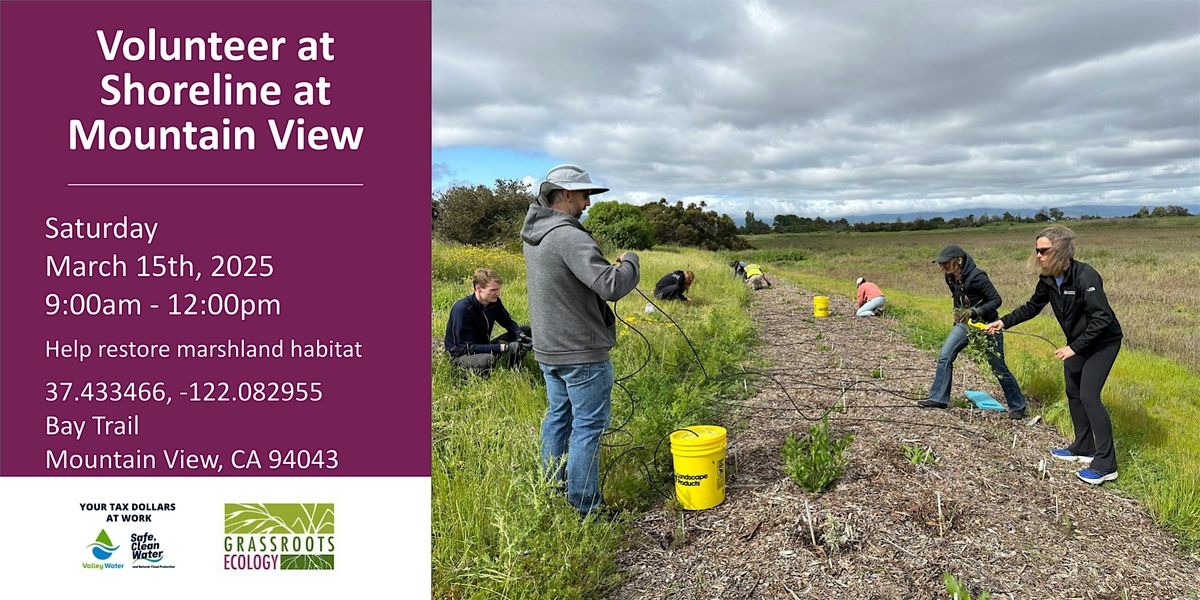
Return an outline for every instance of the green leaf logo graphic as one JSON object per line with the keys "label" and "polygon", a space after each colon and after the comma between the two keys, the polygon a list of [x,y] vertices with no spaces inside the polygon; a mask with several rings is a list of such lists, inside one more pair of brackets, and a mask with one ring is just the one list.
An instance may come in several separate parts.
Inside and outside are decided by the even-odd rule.
{"label": "green leaf logo graphic", "polygon": [[334,504],[269,504],[256,503],[252,504],[225,504],[225,534],[334,534]]}
{"label": "green leaf logo graphic", "polygon": [[113,546],[112,542],[105,530],[102,529],[96,539],[96,543],[97,542],[106,546]]}

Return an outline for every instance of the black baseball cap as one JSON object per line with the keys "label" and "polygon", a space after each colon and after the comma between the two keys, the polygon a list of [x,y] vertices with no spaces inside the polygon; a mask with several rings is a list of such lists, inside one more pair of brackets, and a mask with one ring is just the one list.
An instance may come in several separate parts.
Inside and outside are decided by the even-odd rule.
{"label": "black baseball cap", "polygon": [[944,247],[936,258],[930,262],[937,263],[945,263],[956,257],[965,256],[965,251],[960,246],[951,244]]}

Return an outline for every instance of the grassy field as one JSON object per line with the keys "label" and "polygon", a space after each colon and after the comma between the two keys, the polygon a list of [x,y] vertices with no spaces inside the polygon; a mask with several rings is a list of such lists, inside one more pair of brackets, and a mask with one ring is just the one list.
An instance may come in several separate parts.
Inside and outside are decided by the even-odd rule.
{"label": "grassy field", "polygon": [[[1159,522],[1173,529],[1190,549],[1200,548],[1200,441],[1200,296],[1192,288],[1200,281],[1200,217],[1069,222],[1076,233],[1077,258],[1094,266],[1104,278],[1106,291],[1125,332],[1125,343],[1102,396],[1112,415],[1120,465],[1119,488],[1145,500]],[[1023,267],[1041,225],[1007,224],[974,229],[874,234],[785,234],[748,237],[757,250],[744,254],[771,265],[770,269],[812,289],[853,296],[855,278],[861,275],[879,284],[888,298],[888,310],[907,324],[913,342],[931,349],[939,347],[950,324],[951,301],[938,267],[929,262],[943,245],[959,243],[989,275],[1004,299],[1001,315],[1025,302],[1033,290],[1036,278]],[[1061,366],[1044,340],[1011,334],[1006,337],[1007,362],[1025,391],[1065,435],[1072,436],[1063,387]],[[1041,316],[1014,329],[1046,336],[1060,345],[1066,342],[1048,307]]]}
{"label": "grassy field", "polygon": [[[592,519],[583,522],[562,497],[542,482],[538,463],[539,429],[546,402],[542,377],[531,357],[520,371],[500,371],[485,380],[452,370],[444,354],[434,358],[433,386],[432,509],[433,548],[432,581],[436,597],[573,598],[601,596],[619,580],[614,558],[624,535],[624,523]],[[669,470],[652,468],[650,456],[659,440],[674,428],[708,422],[718,408],[712,401],[717,388],[699,373],[690,350],[666,319],[643,312],[645,301],[635,293],[615,306],[619,315],[647,336],[654,353],[651,365],[625,384],[635,401],[614,389],[613,424],[621,430],[605,437],[602,465],[606,503],[628,509],[644,509],[671,492]],[[672,303],[667,309],[686,329],[710,374],[747,359],[754,334],[746,307],[748,294],[713,252],[667,249],[641,253],[642,288],[648,295],[659,276],[679,268],[698,273],[689,304]],[[528,324],[524,264],[520,255],[498,250],[433,243],[433,295],[432,336],[440,342],[451,305],[470,291],[467,278],[477,266],[497,269],[505,279],[502,300],[517,321]],[[647,360],[646,343],[619,324],[619,340],[612,357],[618,379],[635,371]],[[669,452],[662,450],[660,466],[669,468]]]}

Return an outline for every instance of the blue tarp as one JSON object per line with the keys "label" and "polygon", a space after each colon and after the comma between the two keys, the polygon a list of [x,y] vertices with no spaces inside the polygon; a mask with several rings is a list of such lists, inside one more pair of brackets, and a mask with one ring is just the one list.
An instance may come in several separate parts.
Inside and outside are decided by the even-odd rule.
{"label": "blue tarp", "polygon": [[1008,409],[987,393],[982,391],[968,390],[964,392],[967,398],[976,405],[979,409],[1004,412]]}

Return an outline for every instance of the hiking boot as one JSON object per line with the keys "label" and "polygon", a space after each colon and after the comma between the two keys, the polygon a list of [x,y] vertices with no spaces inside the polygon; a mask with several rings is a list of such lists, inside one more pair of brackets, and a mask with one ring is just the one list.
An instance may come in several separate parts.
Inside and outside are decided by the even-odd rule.
{"label": "hiking boot", "polygon": [[1025,409],[1010,411],[1009,414],[1009,419],[1014,420],[1021,420],[1025,418]]}
{"label": "hiking boot", "polygon": [[1069,462],[1079,462],[1085,464],[1090,464],[1094,460],[1092,456],[1077,455],[1071,452],[1070,450],[1062,448],[1057,448],[1050,451],[1052,456],[1057,459]]}
{"label": "hiking boot", "polygon": [[918,406],[924,408],[932,408],[947,409],[949,405],[930,399],[926,399],[928,400],[923,400],[917,403]]}
{"label": "hiking boot", "polygon": [[1099,485],[1106,481],[1116,480],[1119,474],[1115,471],[1107,474],[1102,474],[1089,468],[1086,468],[1079,471],[1076,475],[1082,480],[1093,485]]}

